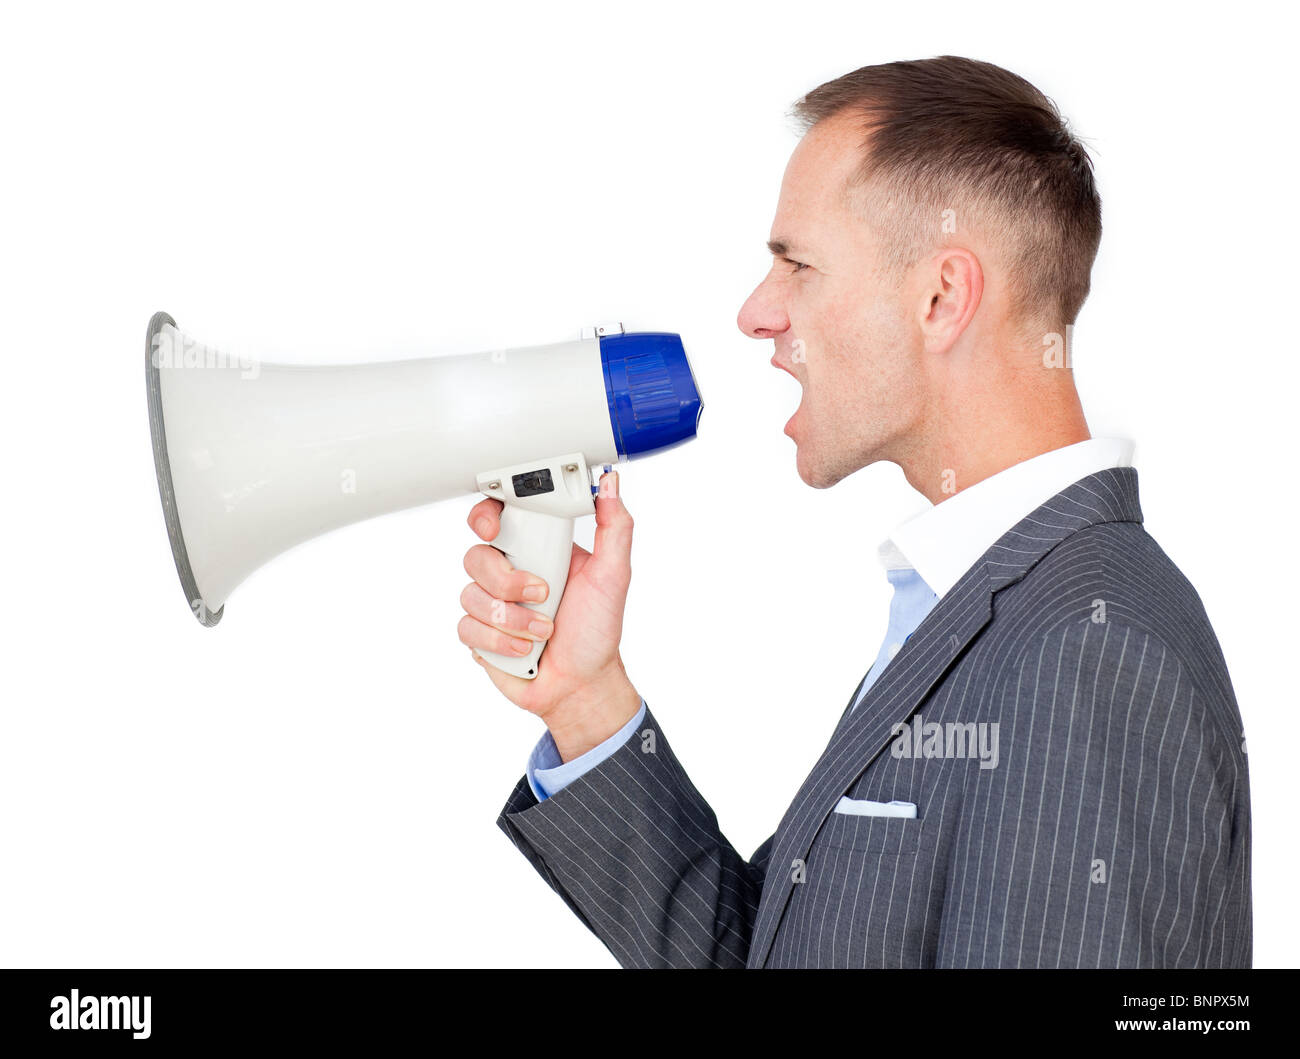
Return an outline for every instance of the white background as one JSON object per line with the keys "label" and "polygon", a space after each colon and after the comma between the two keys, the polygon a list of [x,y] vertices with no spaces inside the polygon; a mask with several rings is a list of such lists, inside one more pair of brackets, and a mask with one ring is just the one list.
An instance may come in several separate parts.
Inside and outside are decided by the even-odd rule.
{"label": "white background", "polygon": [[767,239],[783,168],[796,139],[788,107],[813,86],[864,64],[954,52],[1001,63],[1052,95],[1094,152],[1106,228],[1091,296],[1073,336],[1076,372],[1094,433],[1135,437],[1146,527],[1199,589],[1226,653],[1249,739],[1254,822],[1256,964],[1300,964],[1296,905],[1295,456],[1294,26],[1284,5],[1236,5],[1204,21],[1188,7],[874,4],[396,5],[49,5],[9,10],[1,40],[4,396],[3,713],[0,726],[0,962],[15,966],[613,966],[609,952],[575,920],[493,823],[539,733],[538,723],[502,699],[456,637],[471,497],[352,526],[281,556],[237,590],[216,630],[191,619],[173,569],[152,467],[143,375],[144,325],[161,308],[195,337],[301,363],[428,355],[565,340],[596,320],[683,334],[707,404],[696,443],[623,468],[623,494],[637,524],[624,653],[627,669],[735,845],[747,855],[773,830],[878,647],[889,601],[874,546],[921,503],[894,466],[874,466],[821,493],[800,483],[783,425],[799,393],[735,327],[737,309],[768,268]]}

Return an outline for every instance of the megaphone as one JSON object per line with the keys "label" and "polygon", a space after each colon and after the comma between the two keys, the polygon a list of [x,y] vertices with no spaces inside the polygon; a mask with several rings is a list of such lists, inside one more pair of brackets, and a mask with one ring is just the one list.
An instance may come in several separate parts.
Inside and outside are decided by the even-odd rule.
{"label": "megaphone", "polygon": [[[157,312],[149,321],[146,344],[148,406],[156,475],[173,556],[187,602],[202,625],[217,625],[230,592],[266,561],[303,541],[344,525],[418,505],[480,493],[503,501],[500,532],[492,543],[516,567],[541,575],[551,588],[545,602],[523,604],[553,620],[567,581],[576,517],[595,513],[593,471],[679,445],[695,436],[703,405],[680,335],[660,332],[628,332],[620,325],[586,328],[577,340],[533,347],[365,364],[295,366],[237,359],[187,337],[167,313]],[[545,641],[538,641],[528,655],[513,657],[478,651],[488,663],[528,680],[536,676]]]}

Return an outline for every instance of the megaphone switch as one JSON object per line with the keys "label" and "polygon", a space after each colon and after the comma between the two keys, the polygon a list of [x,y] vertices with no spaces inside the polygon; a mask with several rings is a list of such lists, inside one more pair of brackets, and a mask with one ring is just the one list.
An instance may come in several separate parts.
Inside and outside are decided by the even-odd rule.
{"label": "megaphone switch", "polygon": [[[551,587],[546,602],[522,604],[553,620],[567,580],[575,517],[595,513],[593,473],[605,466],[671,448],[695,437],[703,405],[680,335],[660,332],[625,332],[621,326],[589,328],[574,342],[460,355],[362,364],[297,366],[248,361],[193,341],[166,312],[153,315],[145,338],[148,408],[158,486],[176,568],[190,608],[203,625],[216,625],[232,590],[268,559],[327,530],[401,509],[480,492],[503,501],[500,533],[492,543],[517,567],[541,575]],[[523,678],[536,677],[544,640],[522,657],[478,652],[489,663]]]}

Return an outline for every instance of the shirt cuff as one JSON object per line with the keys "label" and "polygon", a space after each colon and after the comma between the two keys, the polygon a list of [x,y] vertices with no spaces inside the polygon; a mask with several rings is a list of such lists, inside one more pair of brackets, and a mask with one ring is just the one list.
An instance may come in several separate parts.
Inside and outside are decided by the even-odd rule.
{"label": "shirt cuff", "polygon": [[545,732],[532,751],[525,770],[528,783],[539,802],[544,800],[601,763],[623,746],[643,720],[646,712],[646,703],[642,697],[639,711],[623,728],[593,749],[569,762],[563,762],[549,731]]}

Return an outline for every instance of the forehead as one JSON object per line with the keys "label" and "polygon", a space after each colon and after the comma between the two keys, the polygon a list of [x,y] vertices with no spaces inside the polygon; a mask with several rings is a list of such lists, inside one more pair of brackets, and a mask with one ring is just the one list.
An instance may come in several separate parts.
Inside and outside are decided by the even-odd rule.
{"label": "forehead", "polygon": [[784,172],[772,234],[773,239],[788,243],[792,255],[806,243],[824,242],[837,232],[843,232],[848,212],[846,193],[849,181],[861,163],[863,134],[859,121],[839,115],[822,121],[807,132],[796,146]]}

